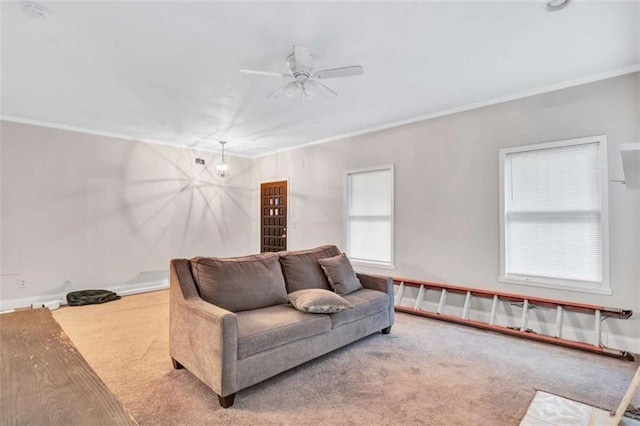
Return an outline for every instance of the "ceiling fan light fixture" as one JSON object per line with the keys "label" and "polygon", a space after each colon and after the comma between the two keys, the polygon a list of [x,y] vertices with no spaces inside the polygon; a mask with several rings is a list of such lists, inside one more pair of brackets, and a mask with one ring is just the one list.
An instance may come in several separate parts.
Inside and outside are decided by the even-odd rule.
{"label": "ceiling fan light fixture", "polygon": [[302,89],[306,99],[313,99],[315,96],[315,90],[317,89],[317,85],[312,81],[308,80],[303,83],[302,84]]}
{"label": "ceiling fan light fixture", "polygon": [[294,81],[289,83],[285,86],[283,90],[285,95],[290,98],[292,98],[298,91],[298,84]]}
{"label": "ceiling fan light fixture", "polygon": [[218,176],[222,178],[224,178],[228,177],[230,173],[230,169],[229,165],[225,162],[224,155],[224,149],[226,142],[227,141],[220,141],[219,143],[221,144],[222,148],[222,154],[221,161],[216,164],[215,167],[215,171]]}

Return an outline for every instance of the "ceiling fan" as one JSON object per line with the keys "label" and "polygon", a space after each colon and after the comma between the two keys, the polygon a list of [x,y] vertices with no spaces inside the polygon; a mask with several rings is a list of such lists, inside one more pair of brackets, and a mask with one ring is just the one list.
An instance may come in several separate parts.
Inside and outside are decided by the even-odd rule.
{"label": "ceiling fan", "polygon": [[363,75],[363,67],[359,65],[313,71],[313,56],[311,56],[307,48],[298,46],[294,46],[294,53],[288,56],[286,62],[289,71],[285,73],[281,73],[246,69],[241,69],[240,72],[248,74],[283,77],[287,80],[286,84],[268,95],[269,98],[275,98],[284,95],[293,98],[299,91],[304,98],[311,98],[318,94],[327,98],[334,98],[338,94],[318,80],[324,80],[324,79],[355,76]]}

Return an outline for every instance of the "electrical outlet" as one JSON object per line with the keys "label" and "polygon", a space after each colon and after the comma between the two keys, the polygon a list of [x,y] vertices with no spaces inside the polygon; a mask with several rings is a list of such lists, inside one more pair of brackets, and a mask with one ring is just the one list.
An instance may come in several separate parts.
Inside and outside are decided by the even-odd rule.
{"label": "electrical outlet", "polygon": [[26,279],[20,279],[19,282],[19,288],[25,288],[27,287],[27,283]]}

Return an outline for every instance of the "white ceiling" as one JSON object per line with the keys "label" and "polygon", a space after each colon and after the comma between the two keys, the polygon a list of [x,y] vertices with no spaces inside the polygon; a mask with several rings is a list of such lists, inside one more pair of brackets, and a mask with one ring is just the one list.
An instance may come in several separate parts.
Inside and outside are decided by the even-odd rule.
{"label": "white ceiling", "polygon": [[[432,114],[565,82],[636,67],[640,62],[640,2],[596,2],[573,0],[565,9],[551,13],[544,10],[542,1],[456,2],[45,2],[50,12],[46,19],[37,20],[24,15],[21,2],[2,2],[2,117],[9,119],[42,123],[144,140],[218,150],[218,140],[228,140],[227,153],[253,156]],[[317,98],[304,103],[288,98],[269,99],[265,96],[281,85],[280,78],[240,74],[241,67],[285,72],[285,60],[294,44],[309,47],[316,60],[316,69],[362,64],[364,76],[324,81],[340,95],[332,100]]]}

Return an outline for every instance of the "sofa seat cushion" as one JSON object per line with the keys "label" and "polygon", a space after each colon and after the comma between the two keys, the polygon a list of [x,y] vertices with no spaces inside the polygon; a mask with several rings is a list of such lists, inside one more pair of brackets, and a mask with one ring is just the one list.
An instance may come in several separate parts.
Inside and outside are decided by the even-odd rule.
{"label": "sofa seat cushion", "polygon": [[341,253],[336,246],[331,245],[327,245],[308,250],[280,252],[280,262],[282,266],[282,270],[286,284],[287,293],[291,293],[299,290],[315,288],[331,290],[329,283],[318,261],[318,260],[335,256]]}
{"label": "sofa seat cushion", "polygon": [[385,293],[378,291],[365,288],[343,296],[342,297],[352,304],[354,308],[331,314],[330,316],[333,329],[344,325],[383,311],[389,309],[389,296]]}
{"label": "sofa seat cushion", "polygon": [[203,300],[233,312],[256,309],[286,303],[286,289],[278,255],[274,253],[265,253],[256,255],[230,258],[215,258],[197,257],[190,260],[193,277],[200,295]]}
{"label": "sofa seat cushion", "polygon": [[304,313],[297,310],[288,304],[284,304],[249,311],[237,312],[238,349],[238,359],[243,359],[255,354],[292,342],[331,331],[331,320],[328,315]]}

